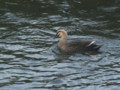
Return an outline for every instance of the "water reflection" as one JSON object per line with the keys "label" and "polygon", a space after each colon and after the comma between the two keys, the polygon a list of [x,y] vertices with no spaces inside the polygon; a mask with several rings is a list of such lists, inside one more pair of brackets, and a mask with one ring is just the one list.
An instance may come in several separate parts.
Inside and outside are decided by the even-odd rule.
{"label": "water reflection", "polygon": [[[19,0],[14,2],[6,1],[1,1],[0,6],[0,49],[0,88],[3,90],[9,89],[12,90],[41,90],[63,89],[88,90],[101,90],[105,89],[106,90],[111,89],[109,90],[119,89],[120,80],[119,82],[120,74],[119,76],[120,68],[120,60],[119,56],[120,48],[119,50],[120,44],[120,40],[119,42],[120,36],[119,26],[120,22],[119,19],[120,15],[118,11],[120,6],[112,6],[108,8],[102,7],[98,7],[98,11],[94,10],[84,10],[86,9],[79,10],[76,8],[77,12],[72,12],[74,9],[70,7],[71,5],[64,1],[59,1],[51,0],[49,5],[45,0],[31,1],[19,2]],[[69,34],[69,39],[80,39],[95,40],[98,44],[102,44],[103,46],[100,53],[96,54],[96,58],[92,58],[87,56],[80,53],[73,54],[71,55],[67,55],[62,53],[58,51],[57,45],[58,39],[52,41],[51,38],[55,35],[57,28],[65,28]],[[48,6],[45,7],[46,3]]]}

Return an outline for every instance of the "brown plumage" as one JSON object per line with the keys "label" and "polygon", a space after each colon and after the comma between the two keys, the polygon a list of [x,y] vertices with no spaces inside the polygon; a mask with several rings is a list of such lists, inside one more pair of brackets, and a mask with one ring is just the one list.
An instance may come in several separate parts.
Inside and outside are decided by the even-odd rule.
{"label": "brown plumage", "polygon": [[67,36],[68,36],[67,32],[63,29],[59,29],[57,32],[56,36],[57,36],[61,37],[60,41],[58,43],[58,47],[63,51],[68,53],[77,52],[83,52],[94,51],[98,51],[101,46],[99,45],[94,44],[94,41],[86,41],[78,40],[74,40],[70,42],[67,41]]}

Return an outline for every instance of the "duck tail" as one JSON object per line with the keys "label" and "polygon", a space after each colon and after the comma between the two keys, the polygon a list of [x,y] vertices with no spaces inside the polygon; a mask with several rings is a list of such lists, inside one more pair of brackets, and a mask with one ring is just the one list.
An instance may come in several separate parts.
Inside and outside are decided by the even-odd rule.
{"label": "duck tail", "polygon": [[98,51],[102,46],[103,45],[99,45],[94,44],[90,45],[87,49],[89,50]]}
{"label": "duck tail", "polygon": [[101,45],[96,45],[93,49],[97,51],[103,46]]}
{"label": "duck tail", "polygon": [[101,45],[97,45],[93,43],[96,41],[92,41],[87,47],[87,50],[92,51],[97,51],[103,46]]}

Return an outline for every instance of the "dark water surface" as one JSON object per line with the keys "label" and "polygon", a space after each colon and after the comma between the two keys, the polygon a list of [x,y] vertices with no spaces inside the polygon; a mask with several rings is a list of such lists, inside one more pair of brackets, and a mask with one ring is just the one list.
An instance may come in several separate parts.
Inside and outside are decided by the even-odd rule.
{"label": "dark water surface", "polygon": [[[31,0],[22,0],[25,2],[19,1],[21,0],[15,1],[3,0],[0,4],[0,90],[120,90],[120,5],[117,3],[106,6],[103,5],[98,7],[95,9],[87,7],[87,10],[83,8],[79,7],[72,8],[71,4],[67,1],[51,0],[48,2],[44,0],[33,1]],[[78,53],[70,55],[66,55],[59,52],[56,46],[58,39],[52,40],[51,39],[59,28],[65,28],[69,35],[69,39],[80,39],[95,40],[99,44],[103,45],[100,51],[100,53],[96,54],[96,58],[92,58],[82,54]]]}

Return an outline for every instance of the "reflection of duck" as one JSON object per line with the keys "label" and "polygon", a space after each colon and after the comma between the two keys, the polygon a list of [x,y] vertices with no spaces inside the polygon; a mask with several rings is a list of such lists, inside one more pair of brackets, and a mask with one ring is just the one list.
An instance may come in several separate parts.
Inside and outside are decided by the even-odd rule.
{"label": "reflection of duck", "polygon": [[87,54],[89,54],[85,52],[92,51],[98,51],[101,46],[102,45],[97,45],[93,43],[96,41],[86,41],[78,40],[74,40],[70,42],[67,41],[67,36],[68,36],[67,32],[63,29],[59,29],[57,32],[56,37],[61,37],[60,41],[58,43],[58,47],[63,51],[68,53],[77,52],[83,52]]}

